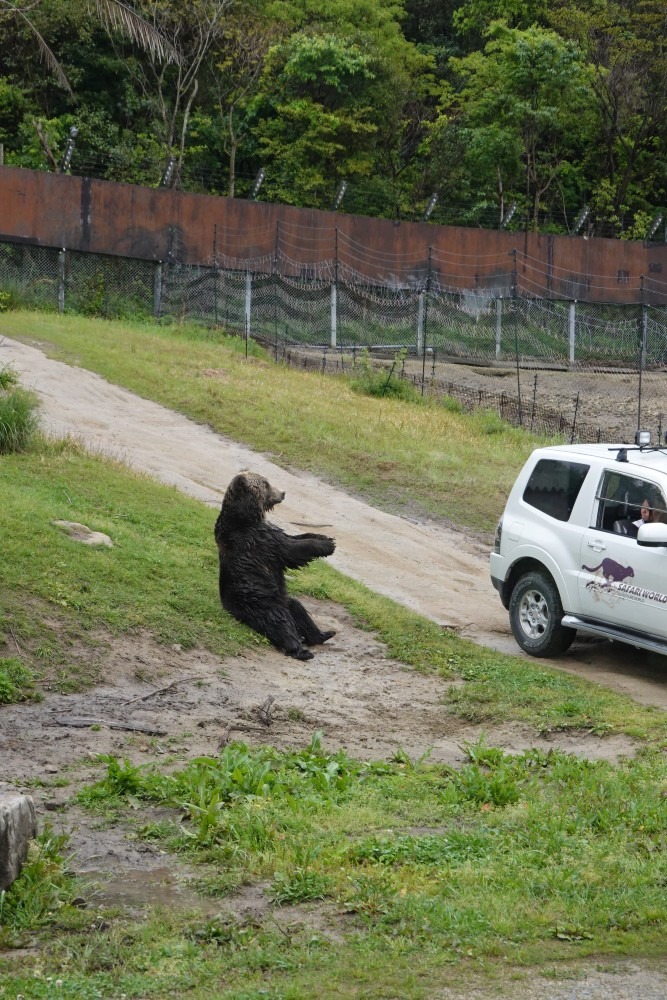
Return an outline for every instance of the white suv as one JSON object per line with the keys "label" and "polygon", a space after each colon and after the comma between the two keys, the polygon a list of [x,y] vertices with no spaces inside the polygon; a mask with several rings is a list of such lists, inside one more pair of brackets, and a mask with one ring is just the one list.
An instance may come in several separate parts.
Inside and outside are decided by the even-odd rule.
{"label": "white suv", "polygon": [[558,655],[568,649],[577,632],[601,636],[667,655],[667,450],[651,447],[649,432],[637,432],[638,446],[596,444],[548,447],[533,452],[515,482],[498,526],[491,561],[491,579],[509,613],[513,634],[520,647],[531,655],[545,657]]}

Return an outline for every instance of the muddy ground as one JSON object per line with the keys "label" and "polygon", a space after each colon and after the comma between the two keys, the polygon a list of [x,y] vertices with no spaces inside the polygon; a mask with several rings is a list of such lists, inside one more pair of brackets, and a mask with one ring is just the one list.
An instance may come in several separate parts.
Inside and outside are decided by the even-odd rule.
{"label": "muddy ground", "polygon": [[[307,601],[315,620],[338,634],[304,664],[267,648],[222,661],[207,652],[160,648],[148,635],[112,641],[99,635],[97,651],[72,648],[72,657],[96,656],[95,668],[106,682],[80,695],[48,694],[42,703],[0,708],[0,784],[26,789],[35,798],[41,823],[48,817],[72,836],[73,867],[89,879],[89,905],[121,904],[134,912],[156,903],[300,924],[336,939],[347,932],[343,916],[332,906],[273,908],[259,885],[215,903],[196,894],[187,884],[191,872],[151,845],[140,843],[120,827],[102,828],[71,802],[77,789],[100,774],[97,754],[111,753],[139,762],[214,753],[225,739],[301,747],[320,729],[326,749],[342,748],[362,759],[388,758],[400,750],[415,758],[429,752],[431,760],[455,764],[463,760],[463,742],[475,740],[483,731],[449,714],[443,703],[449,681],[417,674],[390,660],[378,639],[353,627],[346,612],[337,605]],[[91,373],[48,360],[40,350],[5,339],[0,342],[0,367],[10,363],[42,398],[42,422],[53,434],[78,436],[89,448],[117,457],[216,507],[230,478],[244,467],[263,473],[288,493],[274,519],[287,530],[325,530],[339,539],[333,562],[340,570],[430,618],[492,647],[516,651],[504,613],[488,579],[488,543],[430,523],[418,523],[381,512],[296,470],[287,471],[183,417],[111,385]],[[441,1000],[501,995],[519,1000],[666,1000],[667,969],[617,965],[602,972],[590,963],[574,970],[575,980],[527,978],[489,985],[471,983],[465,994],[443,990]],[[558,667],[600,681],[647,704],[667,708],[667,677],[663,659],[598,643],[577,643]],[[558,734],[546,741],[522,726],[482,727],[490,743],[515,752],[531,746],[558,747],[587,757],[615,759],[634,750],[628,738]]]}
{"label": "muddy ground", "polygon": [[[585,424],[587,429],[598,431],[602,441],[632,443],[639,415],[639,382],[637,373],[617,372],[596,372],[577,368],[570,371],[545,369],[539,370],[521,369],[518,380],[516,370],[508,366],[471,367],[450,364],[439,366],[438,377],[475,390],[483,389],[516,397],[518,382],[521,389],[522,408],[526,424],[530,425],[533,404],[556,413],[562,413],[567,431]],[[657,434],[658,428],[667,429],[667,371],[643,373],[641,391],[641,424]]]}

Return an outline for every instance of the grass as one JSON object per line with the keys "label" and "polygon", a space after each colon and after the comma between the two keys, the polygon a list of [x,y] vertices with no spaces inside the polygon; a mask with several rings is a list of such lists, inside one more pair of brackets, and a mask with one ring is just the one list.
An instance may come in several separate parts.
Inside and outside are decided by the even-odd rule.
{"label": "grass", "polygon": [[[0,628],[12,645],[12,656],[30,673],[37,692],[46,684],[64,692],[84,688],[96,680],[92,650],[105,636],[149,632],[162,644],[206,648],[223,657],[249,647],[266,646],[266,641],[221,611],[217,589],[217,552],[213,538],[215,511],[170,487],[84,452],[78,445],[68,441],[52,444],[37,442],[31,451],[3,458],[3,503],[0,507],[0,527],[4,548],[3,578],[0,587]],[[358,626],[374,631],[387,646],[388,655],[416,669],[466,681],[463,686],[452,686],[446,698],[449,709],[474,722],[516,720],[533,725],[538,732],[564,729],[623,732],[634,737],[658,740],[667,734],[663,716],[608,690],[551,669],[478,647],[335,571],[322,561],[297,574],[291,586],[296,591],[346,606]],[[75,521],[111,536],[114,548],[79,546],[51,523],[58,519]]]}
{"label": "grass", "polygon": [[22,701],[29,700],[36,696],[34,686],[35,678],[33,673],[18,659],[14,657],[6,658],[0,656],[0,705]]}
{"label": "grass", "polygon": [[19,878],[8,891],[0,891],[0,949],[20,947],[26,944],[36,929],[52,926],[54,914],[71,904],[75,897],[76,883],[67,869],[66,851],[68,840],[66,835],[58,834],[47,824],[36,839],[30,843],[27,857]]}
{"label": "grass", "polygon": [[[513,756],[481,740],[461,746],[466,762],[457,770],[398,752],[392,761],[365,763],[328,751],[316,734],[308,747],[288,751],[231,744],[214,757],[140,765],[111,755],[98,761],[104,773],[79,793],[79,805],[187,863],[199,891],[223,899],[239,885],[265,885],[266,913],[255,918],[149,908],[144,915],[84,902],[87,891],[69,874],[65,839],[45,829],[15,885],[0,897],[0,996],[51,997],[203,998],[308,1000],[313,997],[426,1000],[448,985],[464,990],[471,981],[582,959],[664,956],[667,825],[667,725],[664,714],[564,673],[475,646],[321,564],[295,574],[292,590],[343,604],[359,627],[376,632],[390,655],[414,669],[457,681],[443,691],[443,711],[481,723],[521,722],[539,733],[566,730],[628,734],[639,752],[617,764],[531,750]],[[0,512],[4,567],[0,587],[0,640],[11,653],[0,660],[0,701],[38,697],[45,687],[73,690],[95,683],[95,646],[114,635],[148,632],[164,643],[207,648],[222,657],[265,642],[222,612],[217,595],[214,511],[165,486],[86,453],[73,443],[36,440],[26,451],[3,456],[3,501]],[[253,435],[284,434],[284,461],[296,461],[287,402],[293,386],[296,409],[318,421],[315,395],[322,396],[325,428],[346,417],[346,385],[275,368],[261,357],[246,360],[241,345],[195,330],[141,329],[69,319],[42,317],[58,324],[62,341],[78,336],[82,352],[109,354],[109,365],[129,379],[133,368],[144,368],[143,394],[172,393],[204,419],[213,413],[207,368],[217,371],[219,418],[235,426],[240,415],[226,410],[242,400]],[[474,420],[432,405],[363,398],[349,391],[349,401],[366,449],[371,420],[403,421],[377,437],[397,456],[432,421],[447,420],[448,450],[471,462],[477,449],[490,459],[495,446],[512,462],[532,442],[483,415]],[[79,521],[112,536],[112,549],[78,546],[51,524],[54,519]],[[386,468],[370,473],[364,488],[383,496],[408,488],[410,466],[407,457],[390,489]],[[101,326],[140,356],[127,365],[122,350],[83,342]],[[315,918],[300,925],[276,919],[294,903],[314,908]],[[303,423],[304,453],[316,464],[316,439]],[[428,465],[419,472],[418,501],[426,510]],[[21,961],[3,956],[2,949],[31,946]],[[466,518],[487,526],[481,501]],[[346,423],[337,451],[350,447],[352,430]],[[445,517],[450,497],[431,500]],[[354,461],[341,453],[339,469]]]}
{"label": "grass", "polygon": [[37,399],[36,395],[21,388],[18,384],[18,377],[10,367],[2,367],[0,371],[0,455],[23,450],[28,446],[37,429],[37,419],[36,412]]}
{"label": "grass", "polygon": [[[468,762],[458,771],[424,762],[358,763],[342,752],[328,754],[317,738],[301,751],[281,752],[232,744],[219,757],[194,760],[179,770],[136,765],[107,758],[107,774],[79,796],[85,807],[98,809],[111,800],[137,836],[184,857],[207,893],[224,897],[232,886],[260,882],[266,886],[267,908],[264,918],[221,913],[218,917],[149,909],[145,919],[78,908],[74,883],[52,862],[35,890],[35,868],[30,865],[4,899],[5,943],[24,944],[26,927],[52,927],[37,964],[0,961],[5,985],[28,998],[59,996],[279,998],[306,1000],[312,996],[428,999],[446,985],[462,987],[473,978],[573,960],[662,955],[667,921],[664,856],[667,845],[667,762],[662,751],[648,749],[620,766],[583,760],[562,752],[507,754],[480,741],[465,747]],[[307,903],[318,916],[314,923],[277,922],[275,908]],[[176,806],[184,818],[141,825],[141,805]]]}
{"label": "grass", "polygon": [[7,335],[29,342],[36,341],[51,355],[96,371],[107,379],[183,413],[244,444],[269,455],[275,463],[302,469],[345,487],[389,510],[442,517],[459,526],[489,532],[494,528],[519,467],[540,440],[483,411],[468,417],[431,399],[420,400],[420,405],[394,398],[365,396],[354,391],[345,379],[304,372],[273,363],[258,349],[246,359],[244,341],[199,327],[128,323],[40,313],[13,312],[2,315],[2,329]]}

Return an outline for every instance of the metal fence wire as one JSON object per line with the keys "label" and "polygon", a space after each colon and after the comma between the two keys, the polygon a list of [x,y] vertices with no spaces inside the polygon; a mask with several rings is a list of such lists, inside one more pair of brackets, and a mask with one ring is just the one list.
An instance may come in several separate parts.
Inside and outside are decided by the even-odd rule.
{"label": "metal fence wire", "polygon": [[65,277],[61,272],[62,261],[60,251],[49,248],[26,244],[0,243],[0,289],[5,293],[7,308],[13,304],[37,308],[57,308]]}
{"label": "metal fence wire", "polygon": [[[466,408],[491,408],[506,420],[542,433],[567,434],[573,440],[596,440],[615,431],[617,440],[629,440],[639,422],[662,431],[667,405],[664,368],[667,364],[667,305],[640,304],[616,305],[522,295],[509,271],[499,274],[484,287],[454,288],[431,278],[430,266],[416,270],[413,282],[379,284],[348,264],[329,259],[305,265],[282,254],[254,259],[219,257],[198,265],[150,261],[8,242],[0,243],[0,309],[17,305],[114,318],[150,317],[173,322],[194,321],[260,340],[284,359],[297,357],[296,350],[317,355],[312,365],[326,371],[349,368],[364,349],[373,357],[400,351],[417,364],[402,377],[419,378],[419,392],[448,395]],[[439,370],[445,365],[492,366],[516,371],[514,391],[492,392]],[[539,380],[539,390],[532,374],[535,370],[568,372],[567,405],[549,406],[545,401],[544,377]],[[590,377],[603,374],[615,388],[615,396],[591,384]],[[604,413],[606,406],[623,412],[625,423],[611,421]],[[455,273],[455,261],[447,265]]]}
{"label": "metal fence wire", "polygon": [[106,257],[75,251],[61,252],[64,263],[64,301],[63,310],[108,318],[127,318],[137,315],[150,314],[153,306],[153,292],[154,266],[149,262],[118,257]]}

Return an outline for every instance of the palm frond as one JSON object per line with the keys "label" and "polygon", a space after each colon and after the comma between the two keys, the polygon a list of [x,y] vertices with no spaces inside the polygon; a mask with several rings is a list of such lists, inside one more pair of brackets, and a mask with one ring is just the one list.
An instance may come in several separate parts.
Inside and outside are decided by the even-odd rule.
{"label": "palm frond", "polygon": [[118,31],[126,36],[160,61],[171,62],[178,62],[178,54],[174,48],[156,28],[120,0],[95,0],[96,4],[97,15],[107,31]]}
{"label": "palm frond", "polygon": [[63,88],[67,90],[71,96],[74,96],[71,86],[63,69],[60,63],[40,33],[30,19],[22,9],[4,1],[3,5],[8,11],[21,19],[27,25],[31,32],[37,43],[40,55],[49,70],[54,76]]}

